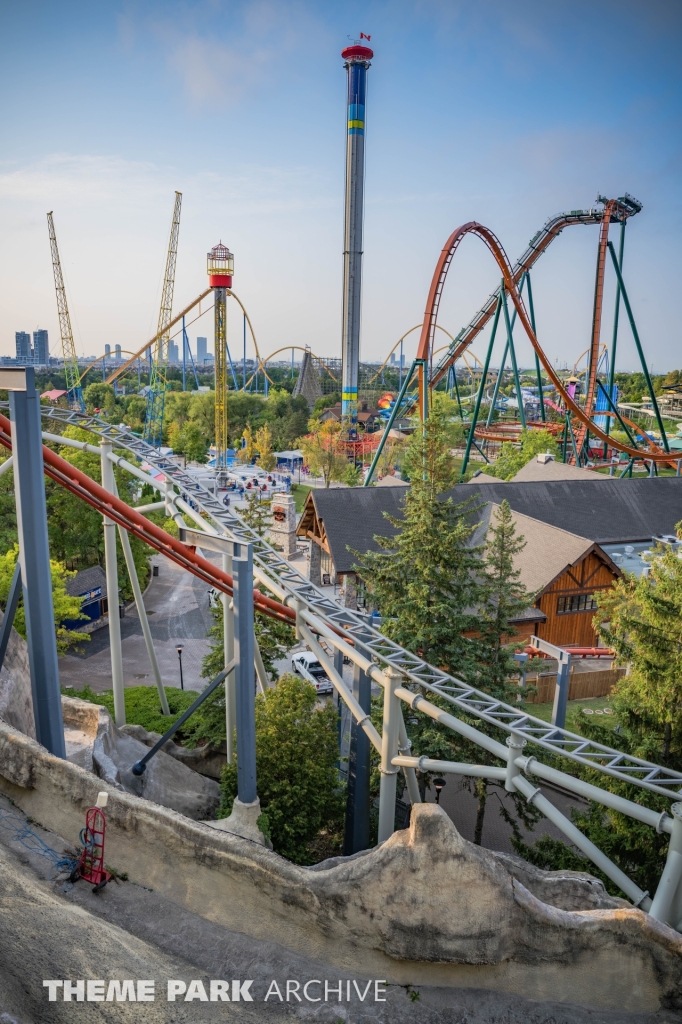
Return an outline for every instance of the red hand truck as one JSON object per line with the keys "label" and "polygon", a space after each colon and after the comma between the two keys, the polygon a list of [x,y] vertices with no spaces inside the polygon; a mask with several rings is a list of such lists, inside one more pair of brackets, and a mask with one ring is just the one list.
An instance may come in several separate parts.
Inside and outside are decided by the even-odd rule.
{"label": "red hand truck", "polygon": [[108,800],[108,794],[101,792],[98,796],[97,805],[88,809],[86,813],[86,823],[80,834],[80,840],[82,848],[78,863],[70,876],[70,880],[74,882],[81,878],[86,881],[93,883],[93,893],[99,893],[113,876],[104,868],[104,855],[106,820],[103,810]]}

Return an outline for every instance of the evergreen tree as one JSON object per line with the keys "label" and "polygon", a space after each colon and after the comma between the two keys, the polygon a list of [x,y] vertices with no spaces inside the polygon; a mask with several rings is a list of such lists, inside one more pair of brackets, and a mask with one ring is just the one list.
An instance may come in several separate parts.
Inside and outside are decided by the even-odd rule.
{"label": "evergreen tree", "polygon": [[521,645],[512,643],[511,638],[515,631],[509,622],[515,619],[533,604],[534,597],[520,581],[521,572],[514,567],[514,559],[526,546],[525,537],[516,535],[516,529],[509,503],[505,499],[492,516],[484,552],[482,581],[484,590],[479,622],[481,649],[480,673],[478,686],[494,696],[507,701],[513,694],[507,679],[517,671],[514,655]]}
{"label": "evergreen tree", "polygon": [[[598,611],[595,618],[601,640],[616,650],[619,663],[629,665],[629,673],[617,682],[611,701],[617,723],[609,727],[593,721],[581,722],[581,732],[593,740],[639,758],[682,771],[682,563],[674,551],[659,549],[648,576],[626,576],[608,590],[597,593]],[[643,889],[654,894],[665,863],[669,842],[668,833],[659,833],[629,817],[592,802],[584,812],[572,811],[573,822]],[[602,878],[609,891],[620,894],[613,883],[563,842],[545,835],[529,846],[517,831],[514,843],[517,852],[542,868],[586,870]],[[566,761],[558,767],[593,784],[659,812],[670,809],[670,800],[584,766]],[[678,536],[682,536],[682,522],[676,526]]]}
{"label": "evergreen tree", "polygon": [[358,559],[355,569],[382,615],[384,633],[431,663],[466,678],[476,674],[476,644],[461,634],[477,630],[478,622],[476,611],[480,596],[480,550],[471,546],[473,503],[469,500],[456,504],[452,498],[440,501],[440,495],[455,482],[455,469],[448,442],[446,422],[435,411],[410,440],[405,459],[412,485],[405,495],[403,518],[385,516],[397,531],[393,537],[376,536],[379,552],[355,553]]}
{"label": "evergreen tree", "polygon": [[[526,546],[525,537],[516,535],[516,528],[509,504],[505,499],[491,517],[483,558],[478,647],[479,669],[475,686],[494,697],[507,703],[515,703],[519,696],[518,686],[509,678],[518,672],[513,655],[523,644],[511,642],[515,630],[509,621],[516,618],[533,603],[533,597],[520,581],[520,570],[515,568],[514,559]],[[481,844],[489,787],[500,784],[481,778],[468,781],[477,798],[477,812],[474,833],[474,843]],[[497,760],[480,747],[463,741],[463,760],[487,764],[497,764]],[[535,812],[527,808],[520,797],[513,796],[516,812],[528,825],[538,819]],[[498,732],[486,723],[472,717],[468,722],[480,731],[492,735]]]}

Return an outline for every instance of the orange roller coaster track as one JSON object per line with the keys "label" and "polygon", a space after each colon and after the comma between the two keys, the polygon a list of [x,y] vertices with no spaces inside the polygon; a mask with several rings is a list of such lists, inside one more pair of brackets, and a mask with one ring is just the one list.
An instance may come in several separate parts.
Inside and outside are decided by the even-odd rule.
{"label": "orange roller coaster track", "polygon": [[[562,398],[565,408],[578,420],[580,437],[584,440],[589,433],[611,447],[635,459],[645,458],[659,464],[668,463],[675,467],[677,463],[670,455],[647,438],[648,449],[646,453],[611,437],[594,423],[599,342],[603,299],[603,284],[608,242],[608,226],[612,219],[623,220],[639,210],[639,204],[616,200],[604,200],[604,210],[572,212],[550,221],[536,246],[531,240],[530,249],[513,269],[501,243],[492,231],[480,223],[472,221],[460,226],[451,234],[442,250],[434,272],[427,301],[417,354],[419,378],[419,406],[422,417],[428,408],[428,389],[433,388],[493,316],[505,294],[510,296],[524,330],[548,377]],[[518,287],[521,277],[562,229],[572,223],[595,223],[601,222],[597,279],[592,327],[591,358],[586,384],[586,409],[581,408],[567,391],[539,343]],[[464,330],[429,377],[428,367],[432,357],[440,301],[450,266],[461,241],[469,235],[474,235],[481,239],[491,252],[502,274],[502,283],[499,290],[494,293],[469,327]]]}

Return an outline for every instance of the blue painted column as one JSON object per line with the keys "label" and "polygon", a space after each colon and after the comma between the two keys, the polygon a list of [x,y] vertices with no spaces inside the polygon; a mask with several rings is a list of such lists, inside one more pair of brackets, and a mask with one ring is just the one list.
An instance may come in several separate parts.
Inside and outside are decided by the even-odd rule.
{"label": "blue painted column", "polygon": [[234,639],[234,650],[236,663],[236,705],[238,792],[239,801],[244,804],[251,804],[257,799],[256,772],[255,715],[254,628],[252,547],[247,544],[235,544],[233,561]]}
{"label": "blue painted column", "polygon": [[53,607],[45,493],[39,394],[35,387],[34,370],[29,366],[25,371],[25,390],[10,390],[10,416],[12,424],[15,493],[21,574],[34,714],[37,740],[54,755],[66,759]]}

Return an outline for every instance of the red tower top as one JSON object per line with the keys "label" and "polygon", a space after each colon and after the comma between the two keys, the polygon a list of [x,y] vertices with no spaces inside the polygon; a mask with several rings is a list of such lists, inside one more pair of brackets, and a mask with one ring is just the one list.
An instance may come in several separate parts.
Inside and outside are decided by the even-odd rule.
{"label": "red tower top", "polygon": [[232,288],[232,277],[234,270],[234,259],[233,255],[227,247],[221,242],[207,254],[207,271],[209,275],[209,284],[211,288],[220,287]]}
{"label": "red tower top", "polygon": [[341,55],[344,60],[351,61],[368,61],[372,59],[374,55],[372,50],[368,47],[358,44],[354,44],[347,47],[341,51]]}

